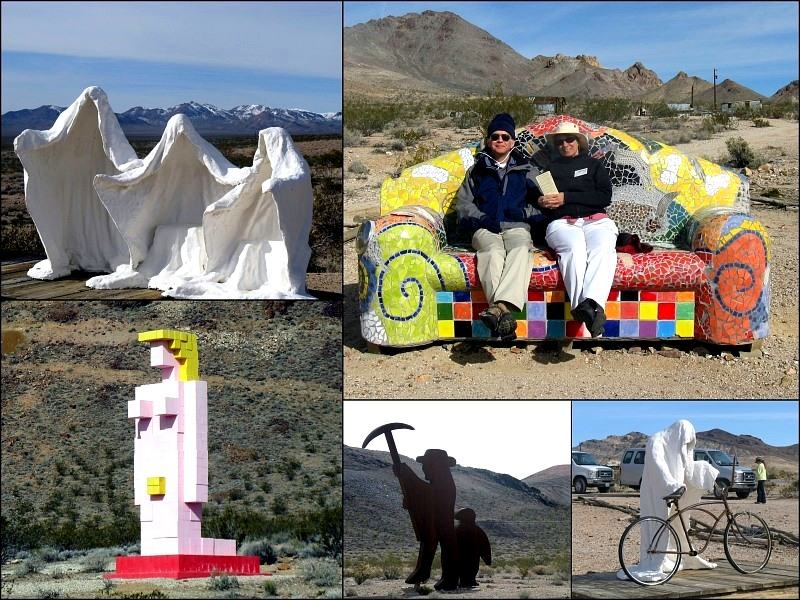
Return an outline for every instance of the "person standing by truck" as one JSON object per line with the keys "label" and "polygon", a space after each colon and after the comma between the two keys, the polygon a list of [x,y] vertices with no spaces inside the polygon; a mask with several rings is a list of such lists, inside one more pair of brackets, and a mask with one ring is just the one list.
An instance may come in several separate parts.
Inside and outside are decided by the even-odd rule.
{"label": "person standing by truck", "polygon": [[757,491],[757,499],[756,503],[761,503],[766,504],[765,484],[767,477],[765,464],[762,457],[755,457],[756,467]]}

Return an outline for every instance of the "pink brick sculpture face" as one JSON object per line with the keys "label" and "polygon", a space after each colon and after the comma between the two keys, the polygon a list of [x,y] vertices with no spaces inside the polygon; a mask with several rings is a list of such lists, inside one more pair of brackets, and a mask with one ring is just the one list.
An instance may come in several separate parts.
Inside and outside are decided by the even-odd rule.
{"label": "pink brick sculpture face", "polygon": [[[169,349],[168,342],[151,342],[150,363],[161,370],[162,379],[161,383],[136,386],[134,400],[128,402],[128,418],[135,419],[134,462],[134,503],[140,507],[141,539],[141,556],[184,554],[236,556],[235,540],[218,540],[201,537],[202,504],[208,501],[207,382],[199,380],[180,381],[178,374],[180,365]],[[164,494],[151,494],[148,490],[148,478],[165,478]]]}

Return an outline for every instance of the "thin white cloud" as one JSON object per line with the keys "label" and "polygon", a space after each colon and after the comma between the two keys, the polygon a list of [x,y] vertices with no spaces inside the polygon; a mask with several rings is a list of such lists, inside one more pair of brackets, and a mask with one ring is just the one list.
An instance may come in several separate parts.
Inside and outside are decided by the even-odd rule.
{"label": "thin white cloud", "polygon": [[280,73],[333,78],[341,77],[341,4],[334,2],[223,2],[217,3],[195,2],[16,2],[3,4],[2,27],[2,50],[7,51],[36,52],[89,57],[116,58],[216,66],[236,66]]}

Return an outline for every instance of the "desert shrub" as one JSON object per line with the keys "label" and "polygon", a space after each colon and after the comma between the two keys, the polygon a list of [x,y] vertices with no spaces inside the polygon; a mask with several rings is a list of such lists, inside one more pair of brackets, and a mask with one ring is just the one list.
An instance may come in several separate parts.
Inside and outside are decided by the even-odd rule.
{"label": "desert shrub", "polygon": [[221,574],[219,575],[213,575],[209,578],[208,587],[210,590],[223,591],[233,589],[238,589],[240,586],[238,579],[235,577],[230,576],[226,574]]}
{"label": "desert shrub", "polygon": [[274,597],[278,595],[277,584],[270,580],[264,582],[262,587],[264,594],[268,597]]}
{"label": "desert shrub", "polygon": [[253,555],[258,556],[260,560],[260,564],[274,564],[277,560],[277,554],[268,540],[261,538],[263,539],[245,541],[241,546],[241,555]]}
{"label": "desert shrub", "polygon": [[50,574],[51,578],[56,580],[63,579],[66,574],[65,572],[62,568],[58,567],[52,570]]}
{"label": "desert shrub", "polygon": [[753,118],[752,121],[755,127],[760,128],[766,127],[770,127],[771,125],[769,121],[765,119],[759,118]]}
{"label": "desert shrub", "polygon": [[367,99],[345,98],[343,109],[343,122],[353,129],[359,131],[368,136],[374,133],[383,131],[389,124],[402,118],[413,115],[417,108],[401,102],[386,102]]}
{"label": "desert shrub", "polygon": [[56,562],[59,561],[59,552],[57,549],[47,546],[39,549],[37,553],[40,558],[46,563]]}
{"label": "desert shrub", "polygon": [[81,559],[80,563],[84,572],[103,572],[108,570],[109,561],[110,559],[106,553],[91,553]]}
{"label": "desert shrub", "polygon": [[798,104],[790,102],[780,102],[778,103],[770,103],[762,105],[761,113],[763,117],[769,118],[788,119],[798,120]]}
{"label": "desert shrub", "polygon": [[351,163],[347,170],[350,172],[359,175],[369,173],[369,169],[362,163],[358,161],[354,161],[356,162]]}
{"label": "desert shrub", "polygon": [[395,167],[395,174],[398,176],[403,169],[413,166],[431,159],[437,155],[438,151],[434,144],[420,144],[410,153],[404,157],[399,157]]}
{"label": "desert shrub", "polygon": [[633,104],[628,100],[616,98],[594,98],[585,100],[581,106],[575,111],[577,116],[587,121],[605,124],[624,121],[629,118],[633,111]]}
{"label": "desert shrub", "polygon": [[56,599],[61,597],[61,594],[59,590],[52,588],[37,588],[36,593],[36,598],[49,599]]}
{"label": "desert shrub", "polygon": [[664,102],[657,102],[655,103],[644,104],[648,115],[651,119],[670,117],[674,117],[676,113]]}
{"label": "desert shrub", "polygon": [[288,507],[286,501],[283,497],[277,496],[279,497],[274,498],[270,508],[274,515],[279,516],[286,514]]}
{"label": "desert shrub", "polygon": [[164,592],[154,588],[151,592],[125,592],[122,597],[126,599],[137,600],[157,600],[169,598]]}
{"label": "desert shrub", "polygon": [[376,576],[374,567],[364,562],[359,562],[348,569],[348,574],[354,578],[355,582],[359,585],[365,581]]}
{"label": "desert shrub", "polygon": [[757,166],[755,154],[746,141],[740,137],[734,137],[726,140],[726,146],[730,157],[730,161],[732,165],[738,168]]}
{"label": "desert shrub", "polygon": [[[397,151],[401,151],[405,150],[406,146],[405,142],[401,140],[397,139],[392,141],[389,146],[390,150]],[[375,149],[379,152],[383,152],[381,149]]]}
{"label": "desert shrub", "polygon": [[382,558],[381,565],[384,578],[388,580],[398,579],[401,577],[403,565],[399,557],[393,554],[389,554]]}
{"label": "desert shrub", "polygon": [[333,561],[322,559],[307,559],[302,564],[302,571],[304,579],[312,584],[324,587],[328,587],[339,584],[341,580],[341,570],[338,564]]}
{"label": "desert shrub", "polygon": [[49,309],[46,314],[46,319],[60,323],[67,323],[75,321],[78,317],[78,311],[65,303],[59,303]]}
{"label": "desert shrub", "polygon": [[39,555],[33,555],[21,562],[17,572],[21,575],[36,573],[41,573],[45,564]]}
{"label": "desert shrub", "polygon": [[358,146],[362,144],[363,138],[362,133],[357,130],[348,128],[346,125],[343,130],[343,140],[344,146],[349,147]]}

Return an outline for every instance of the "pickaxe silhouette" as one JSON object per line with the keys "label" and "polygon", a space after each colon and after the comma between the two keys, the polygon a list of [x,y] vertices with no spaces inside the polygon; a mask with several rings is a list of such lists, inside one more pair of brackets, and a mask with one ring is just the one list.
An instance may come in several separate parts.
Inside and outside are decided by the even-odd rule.
{"label": "pickaxe silhouette", "polygon": [[[369,442],[381,435],[385,435],[389,449],[393,464],[397,466],[402,464],[393,438],[392,431],[398,429],[405,429],[414,430],[414,427],[403,423],[390,423],[381,426],[373,430],[365,439],[361,447],[365,449]],[[403,493],[403,507],[409,510],[410,515],[415,534],[418,540],[420,539],[418,529],[421,525],[416,522],[420,517],[417,511],[409,508],[413,499],[407,492],[402,479],[399,479],[402,495]]]}

